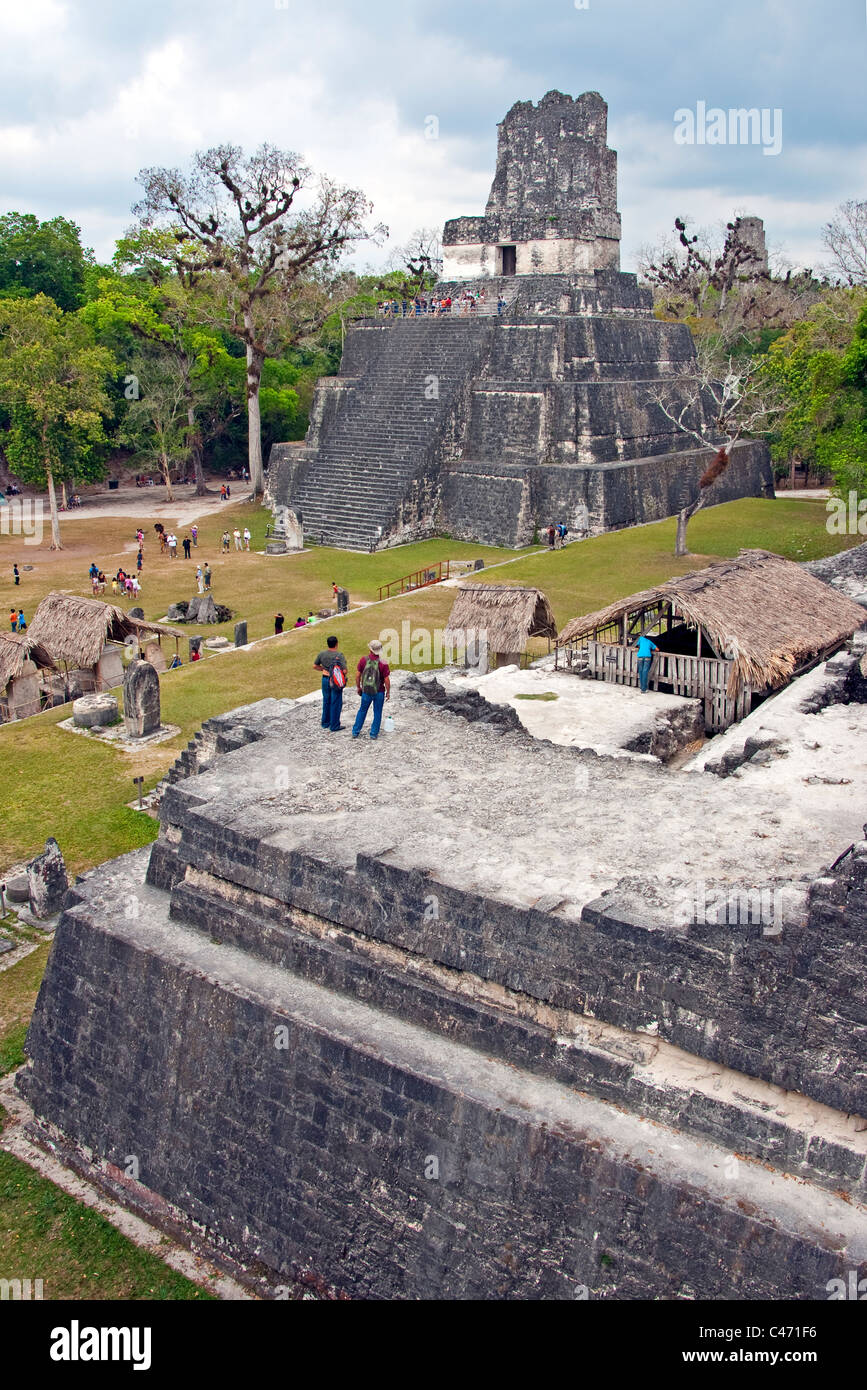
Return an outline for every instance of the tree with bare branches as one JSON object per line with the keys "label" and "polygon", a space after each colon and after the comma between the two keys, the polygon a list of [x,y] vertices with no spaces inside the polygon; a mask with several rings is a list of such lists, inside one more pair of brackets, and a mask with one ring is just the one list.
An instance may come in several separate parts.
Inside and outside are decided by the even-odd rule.
{"label": "tree with bare branches", "polygon": [[712,486],[730,465],[733,446],[742,438],[760,436],[770,430],[783,409],[781,391],[768,376],[762,357],[735,353],[725,340],[705,338],[698,341],[696,359],[690,371],[655,386],[650,393],[650,400],[676,428],[713,453],[713,460],[701,476],[690,500],[680,509],[677,520],[675,555],[687,555],[687,528],[689,520],[707,502]]}
{"label": "tree with bare branches", "polygon": [[823,243],[831,255],[833,270],[848,286],[867,285],[867,201],[848,200],[838,208],[834,219],[823,227]]}
{"label": "tree with bare branches", "polygon": [[725,238],[705,228],[691,234],[684,218],[675,218],[676,237],[664,239],[657,247],[645,247],[639,255],[639,268],[644,279],[653,289],[655,310],[660,317],[688,322],[696,334],[721,332],[731,338],[737,332],[753,337],[763,332],[783,332],[800,319],[818,299],[822,286],[808,269],[798,270],[781,266],[772,271],[753,225],[755,219],[737,218],[725,225]]}
{"label": "tree with bare branches", "polygon": [[191,174],[160,168],[144,169],[139,176],[145,196],[133,210],[142,228],[165,228],[171,232],[169,259],[185,284],[191,286],[216,277],[214,301],[223,305],[224,326],[243,341],[246,350],[249,472],[254,496],[261,496],[264,486],[259,396],[263,363],[274,336],[276,322],[283,320],[282,343],[287,343],[287,308],[301,281],[319,269],[335,265],[344,252],[364,239],[381,237],[386,229],[365,227],[372,208],[360,191],[343,187],[322,176],[317,181],[297,155],[265,144],[246,159],[240,147],[224,144],[195,155]]}

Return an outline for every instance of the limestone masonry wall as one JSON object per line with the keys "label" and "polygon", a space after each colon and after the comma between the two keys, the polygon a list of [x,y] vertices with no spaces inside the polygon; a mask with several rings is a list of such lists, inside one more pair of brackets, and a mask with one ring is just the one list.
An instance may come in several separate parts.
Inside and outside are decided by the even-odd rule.
{"label": "limestone masonry wall", "polygon": [[[770,938],[760,927],[664,926],[643,914],[640,899],[613,891],[569,916],[556,896],[529,908],[470,891],[350,848],[294,849],[290,825],[260,796],[239,808],[236,787],[255,788],[280,758],[291,761],[311,710],[271,699],[208,722],[164,794],[158,843],[87,874],[69,893],[28,1037],[29,1066],[19,1079],[46,1143],[62,1135],[103,1166],[138,1156],[141,1185],[245,1258],[261,1258],[280,1278],[304,1278],[359,1297],[823,1298],[827,1281],[867,1262],[867,1077],[867,843],[858,843],[812,888],[807,913]],[[512,757],[549,756],[477,697],[451,697],[424,680],[405,688],[425,720],[500,719]],[[569,749],[550,754],[571,766]]]}

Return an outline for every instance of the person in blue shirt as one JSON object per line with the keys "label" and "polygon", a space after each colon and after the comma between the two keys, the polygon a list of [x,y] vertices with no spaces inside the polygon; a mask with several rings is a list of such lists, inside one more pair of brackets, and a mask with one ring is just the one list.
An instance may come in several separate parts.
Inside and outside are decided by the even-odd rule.
{"label": "person in blue shirt", "polygon": [[654,652],[659,649],[654,642],[645,635],[641,635],[638,640],[638,666],[640,689],[642,693],[647,693],[650,671]]}

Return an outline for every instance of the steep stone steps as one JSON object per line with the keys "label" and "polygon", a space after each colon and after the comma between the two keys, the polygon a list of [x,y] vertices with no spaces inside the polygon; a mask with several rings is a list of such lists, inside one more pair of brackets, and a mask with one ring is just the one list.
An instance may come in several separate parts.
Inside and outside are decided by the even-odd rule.
{"label": "steep stone steps", "polygon": [[398,504],[431,459],[469,372],[471,376],[491,337],[495,321],[443,323],[435,320],[356,329],[343,367],[354,388],[340,399],[334,418],[323,425],[316,452],[292,498],[292,506],[301,509],[307,531],[323,533],[341,545],[366,549],[390,529]]}

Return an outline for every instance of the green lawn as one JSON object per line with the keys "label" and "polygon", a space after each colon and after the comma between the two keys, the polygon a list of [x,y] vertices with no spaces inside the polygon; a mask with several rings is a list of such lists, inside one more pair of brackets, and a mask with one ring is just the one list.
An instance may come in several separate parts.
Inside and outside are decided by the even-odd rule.
{"label": "green lawn", "polygon": [[103,1216],[74,1199],[18,1159],[0,1149],[0,1274],[5,1278],[43,1279],[43,1299],[104,1300],[210,1300],[213,1296],[173,1270],[153,1254],[139,1248],[119,1232]]}
{"label": "green lawn", "polygon": [[[216,597],[233,603],[248,617],[250,637],[273,633],[273,613],[279,608],[287,616],[328,605],[332,577],[349,587],[353,601],[370,602],[380,583],[443,558],[484,557],[487,567],[504,558],[515,562],[476,575],[481,582],[537,585],[549,596],[559,628],[575,615],[747,547],[765,547],[793,559],[815,558],[859,539],[830,536],[825,528],[826,510],[822,502],[749,499],[700,511],[690,524],[689,539],[697,553],[676,561],[673,554],[674,520],[600,536],[553,552],[517,553],[438,540],[370,556],[317,548],[302,555],[270,558],[235,551],[225,559]],[[249,651],[231,651],[165,674],[162,681],[162,717],[182,730],[175,740],[134,756],[56,728],[69,714],[68,706],[0,729],[0,785],[5,813],[0,830],[0,867],[34,854],[50,833],[57,837],[72,872],[150,842],[157,830],[152,819],[126,807],[134,796],[133,775],[144,774],[146,790],[155,785],[202,722],[213,715],[267,696],[298,696],[316,685],[313,660],[325,641],[325,625],[287,631]],[[369,639],[410,620],[413,630],[445,626],[455,591],[436,586],[372,607],[359,607],[332,625],[349,657],[361,655]],[[177,598],[187,592],[176,577],[183,562],[156,559],[154,589],[165,591],[159,602],[144,605],[149,617],[163,614],[171,591]],[[200,551],[208,553],[206,532],[220,534],[223,514],[203,525]],[[258,512],[254,520],[264,534],[265,514]],[[243,517],[244,507],[233,507],[233,514]]]}

